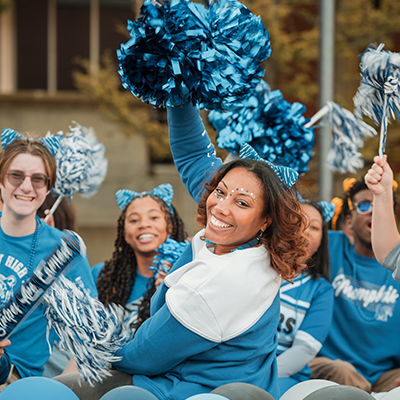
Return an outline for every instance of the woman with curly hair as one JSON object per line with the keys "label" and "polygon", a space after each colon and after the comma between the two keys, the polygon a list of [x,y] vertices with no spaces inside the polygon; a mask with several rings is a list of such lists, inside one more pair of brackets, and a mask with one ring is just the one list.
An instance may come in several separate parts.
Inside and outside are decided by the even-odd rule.
{"label": "woman with curly hair", "polygon": [[98,289],[98,298],[106,305],[113,303],[123,306],[126,310],[133,329],[137,329],[150,315],[150,300],[156,289],[154,274],[150,268],[158,247],[165,242],[168,237],[182,243],[187,237],[183,222],[171,202],[173,195],[173,187],[169,184],[162,184],[151,191],[138,193],[128,190],[119,190],[116,194],[116,198],[121,211],[118,221],[117,236],[115,243],[115,248],[111,259],[103,263],[98,264],[92,267],[92,275]]}
{"label": "woman with curly hair", "polygon": [[[160,400],[184,400],[196,394],[208,393],[222,385],[234,382],[248,383],[266,390],[275,398],[279,397],[276,355],[279,314],[279,288],[282,280],[293,280],[307,266],[300,262],[307,254],[305,234],[306,220],[298,201],[296,191],[292,186],[298,175],[292,170],[263,161],[240,159],[224,164],[215,155],[197,109],[189,104],[179,108],[168,109],[169,117],[170,141],[175,164],[187,189],[198,204],[197,222],[204,228],[198,232],[157,290],[151,301],[151,315],[136,332],[134,339],[124,345],[116,354],[122,359],[115,363],[110,377],[94,388],[75,377],[66,375],[61,381],[73,389],[79,398],[87,400],[98,399],[113,388],[132,384],[150,391]],[[257,158],[254,150],[248,149],[246,156]]]}

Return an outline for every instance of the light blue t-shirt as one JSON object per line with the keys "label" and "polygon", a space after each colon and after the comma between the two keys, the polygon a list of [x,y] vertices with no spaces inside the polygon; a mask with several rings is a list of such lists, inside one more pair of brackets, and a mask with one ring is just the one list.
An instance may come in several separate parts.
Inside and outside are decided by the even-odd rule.
{"label": "light blue t-shirt", "polygon": [[324,345],[318,355],[348,361],[373,385],[381,374],[400,367],[400,343],[399,339],[400,325],[400,302],[399,297],[400,283],[393,279],[391,271],[384,268],[373,258],[361,256],[355,252],[346,235],[342,232],[329,231],[329,245],[331,260],[331,279],[334,290],[335,299],[332,326]]}
{"label": "light blue t-shirt", "polygon": [[[28,279],[41,260],[45,260],[60,243],[63,233],[59,230],[50,226],[43,222],[36,218],[39,228],[36,249],[34,253],[32,265],[28,268],[29,261],[31,254],[34,234],[18,237],[6,235],[0,227],[0,304],[5,304],[19,289],[24,281]],[[21,377],[34,376],[39,376],[43,374],[44,366],[50,355],[50,347],[48,343],[53,344],[56,337],[55,332],[51,329],[48,342],[46,337],[47,323],[43,307],[39,304],[27,318],[20,323],[10,336],[11,344],[6,350],[11,361],[16,367]],[[73,281],[82,281],[85,287],[90,290],[90,295],[97,298],[97,290],[91,275],[87,258],[79,257],[65,277]]]}
{"label": "light blue t-shirt", "polygon": [[[143,296],[147,289],[147,286],[150,280],[151,279],[142,275],[138,272],[136,272],[135,281],[134,285],[125,307],[129,312],[133,312],[137,313],[140,304],[143,298]],[[91,269],[93,279],[97,284],[98,277],[100,273],[104,266],[104,263],[95,264]]]}
{"label": "light blue t-shirt", "polygon": [[[280,323],[278,329],[278,343],[277,356],[291,348],[296,335],[303,341],[308,343],[308,348],[316,353],[320,350],[329,332],[331,324],[333,309],[333,287],[325,278],[313,279],[310,274],[303,273],[294,279],[293,284],[286,281],[282,283],[280,290],[281,303],[280,310]],[[292,376],[296,381],[301,382],[309,379],[311,374],[311,370],[307,364],[304,368]]]}

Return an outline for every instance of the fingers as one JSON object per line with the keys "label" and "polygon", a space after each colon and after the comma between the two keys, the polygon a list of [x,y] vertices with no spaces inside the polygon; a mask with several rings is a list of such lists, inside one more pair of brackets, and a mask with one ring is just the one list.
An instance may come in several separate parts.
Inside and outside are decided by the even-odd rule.
{"label": "fingers", "polygon": [[9,346],[11,344],[10,340],[7,339],[7,340],[0,341],[0,358],[4,353],[4,348]]}

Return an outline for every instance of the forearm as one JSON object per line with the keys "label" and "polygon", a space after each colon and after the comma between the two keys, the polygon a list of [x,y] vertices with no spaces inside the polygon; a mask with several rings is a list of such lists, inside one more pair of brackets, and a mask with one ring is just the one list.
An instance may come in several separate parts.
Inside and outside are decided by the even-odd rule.
{"label": "forearm", "polygon": [[200,116],[199,111],[196,107],[187,104],[182,107],[168,108],[168,120],[171,150],[174,160],[175,165],[180,175],[181,179],[189,193],[197,203],[201,198],[204,189],[203,185],[205,181],[209,181],[215,171],[223,162],[215,156],[215,149],[210,140],[206,132]]}
{"label": "forearm", "polygon": [[393,196],[391,190],[378,195],[374,195],[373,203],[372,224],[372,245],[375,256],[380,264],[400,240],[400,236],[397,228],[393,205]]}
{"label": "forearm", "polygon": [[300,371],[310,362],[311,362],[318,353],[322,346],[320,342],[307,333],[302,331],[298,331],[291,347],[282,353],[277,357],[278,369],[278,377],[289,377]]}

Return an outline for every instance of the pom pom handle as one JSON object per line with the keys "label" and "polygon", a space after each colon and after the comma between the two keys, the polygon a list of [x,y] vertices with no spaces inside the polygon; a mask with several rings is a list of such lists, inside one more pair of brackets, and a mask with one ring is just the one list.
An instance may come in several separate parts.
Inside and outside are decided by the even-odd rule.
{"label": "pom pom handle", "polygon": [[326,105],[320,109],[315,115],[311,117],[310,121],[304,125],[304,128],[308,128],[312,126],[319,120],[326,115],[329,111],[329,107]]}

